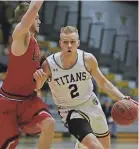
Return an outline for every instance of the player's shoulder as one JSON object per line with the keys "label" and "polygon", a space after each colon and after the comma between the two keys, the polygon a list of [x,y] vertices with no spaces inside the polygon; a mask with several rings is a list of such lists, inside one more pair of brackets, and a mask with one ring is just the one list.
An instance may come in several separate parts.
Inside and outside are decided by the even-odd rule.
{"label": "player's shoulder", "polygon": [[93,66],[95,64],[96,65],[98,63],[95,57],[92,53],[86,52],[84,52],[84,61],[86,65],[87,67],[88,65],[88,69],[90,67],[91,69],[93,63]]}
{"label": "player's shoulder", "polygon": [[58,58],[56,57],[59,56],[59,52],[55,52],[57,53],[52,54],[47,57],[47,60],[52,61],[53,61]]}
{"label": "player's shoulder", "polygon": [[48,55],[46,59],[50,61],[54,59],[54,54],[50,54],[49,57]]}
{"label": "player's shoulder", "polygon": [[81,49],[77,49],[77,52],[82,52],[85,56],[89,56],[90,54],[90,56],[94,54],[87,52],[85,51],[87,50]]}
{"label": "player's shoulder", "polygon": [[15,23],[14,28],[12,34],[12,38],[15,39],[17,39],[18,41],[19,37],[18,35],[17,37],[18,31],[19,26],[20,27],[21,22],[20,22],[16,24]]}
{"label": "player's shoulder", "polygon": [[17,29],[20,24],[19,22],[15,27],[12,33],[12,37],[13,41],[19,41],[17,42],[22,41],[26,43],[27,43],[27,40],[28,42],[31,38],[31,34],[30,31],[29,31],[24,34],[20,36],[17,30]]}
{"label": "player's shoulder", "polygon": [[53,54],[50,54],[47,58],[47,59],[51,59],[53,56]]}
{"label": "player's shoulder", "polygon": [[82,50],[84,54],[84,59],[87,60],[95,59],[95,56],[91,53],[87,52],[83,50]]}

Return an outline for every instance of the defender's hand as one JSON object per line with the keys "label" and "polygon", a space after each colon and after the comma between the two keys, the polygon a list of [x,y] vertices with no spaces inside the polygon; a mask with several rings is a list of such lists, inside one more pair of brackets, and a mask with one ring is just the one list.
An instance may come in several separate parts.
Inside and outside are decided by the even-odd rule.
{"label": "defender's hand", "polygon": [[46,80],[47,76],[45,72],[44,73],[43,69],[40,69],[36,71],[33,75],[33,76],[36,81],[36,89],[34,90],[39,90],[43,85]]}

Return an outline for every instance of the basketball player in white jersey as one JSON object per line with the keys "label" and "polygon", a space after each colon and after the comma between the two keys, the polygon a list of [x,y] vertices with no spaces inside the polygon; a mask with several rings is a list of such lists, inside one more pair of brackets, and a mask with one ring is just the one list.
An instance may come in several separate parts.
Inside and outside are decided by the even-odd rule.
{"label": "basketball player in white jersey", "polygon": [[100,87],[106,92],[114,96],[118,99],[123,99],[126,97],[122,93],[107,80],[101,72],[98,65],[96,58],[90,53],[85,52],[77,48],[80,43],[79,39],[78,30],[74,27],[68,26],[61,29],[60,38],[60,42],[61,51],[48,57],[46,61],[42,64],[42,69],[38,70],[34,73],[34,77],[37,85],[37,89],[41,88],[47,79],[52,93],[55,104],[57,105],[58,111],[65,125],[68,129],[71,134],[80,142],[85,146],[80,145],[77,143],[75,147],[76,149],[80,148],[97,149],[110,149],[110,136],[107,124],[106,119],[102,111],[101,106],[98,99],[93,91],[93,85],[91,79],[93,77],[97,83],[99,87]]}

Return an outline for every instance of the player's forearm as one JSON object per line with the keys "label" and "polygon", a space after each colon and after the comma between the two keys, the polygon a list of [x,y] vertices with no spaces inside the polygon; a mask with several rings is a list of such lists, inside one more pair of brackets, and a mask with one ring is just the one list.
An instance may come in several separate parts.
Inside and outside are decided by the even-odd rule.
{"label": "player's forearm", "polygon": [[42,6],[43,0],[36,1],[32,0],[30,4],[29,9],[36,9],[36,11],[39,11],[40,7]]}
{"label": "player's forearm", "polygon": [[116,100],[121,99],[125,96],[111,83],[111,82],[107,80],[103,85],[102,88],[104,91],[110,95],[111,95],[117,98],[118,99]]}
{"label": "player's forearm", "polygon": [[21,24],[22,28],[26,29],[26,31],[28,31],[33,23],[34,20],[37,14],[43,3],[43,1],[32,1],[30,4],[29,8],[25,15],[23,17],[21,21]]}
{"label": "player's forearm", "polygon": [[46,80],[47,79],[43,80],[40,80],[42,81],[38,80],[36,82],[36,90],[35,88],[36,91],[41,89],[43,86]]}

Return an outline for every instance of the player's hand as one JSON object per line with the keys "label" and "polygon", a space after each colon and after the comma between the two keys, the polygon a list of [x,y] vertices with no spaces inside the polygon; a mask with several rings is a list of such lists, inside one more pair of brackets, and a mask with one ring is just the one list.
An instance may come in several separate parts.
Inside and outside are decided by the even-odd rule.
{"label": "player's hand", "polygon": [[42,70],[44,69],[40,69],[38,70],[33,74],[34,78],[36,81],[39,80],[40,80],[46,77],[46,73]]}
{"label": "player's hand", "polygon": [[43,69],[40,69],[36,71],[33,75],[33,76],[36,81],[36,89],[34,90],[39,90],[43,85],[46,80],[47,76],[45,72],[44,73]]}
{"label": "player's hand", "polygon": [[130,98],[132,97],[129,96],[125,96],[121,99],[130,100],[135,104],[138,105],[138,102]]}
{"label": "player's hand", "polygon": [[130,100],[132,98],[129,96],[125,96],[121,99]]}
{"label": "player's hand", "polygon": [[130,99],[132,102],[138,106],[138,102],[132,99]]}

